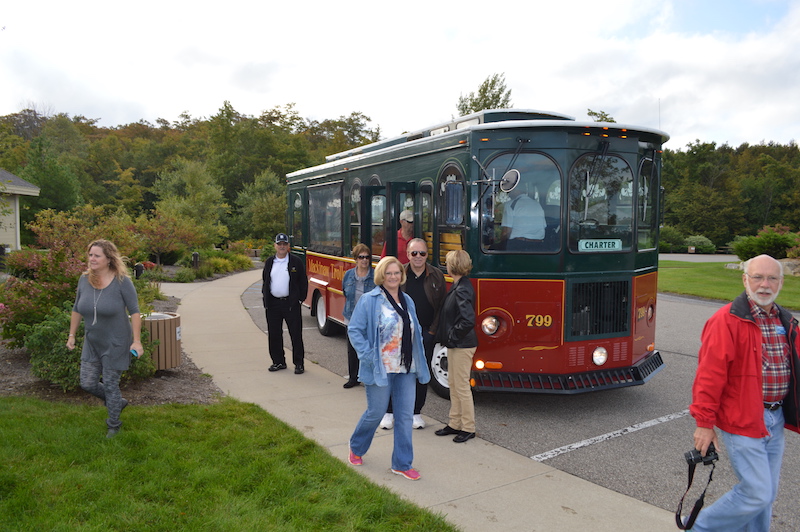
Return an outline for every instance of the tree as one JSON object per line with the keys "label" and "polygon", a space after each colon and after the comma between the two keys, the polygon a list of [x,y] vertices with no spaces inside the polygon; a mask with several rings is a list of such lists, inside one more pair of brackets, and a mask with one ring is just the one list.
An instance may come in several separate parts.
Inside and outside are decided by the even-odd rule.
{"label": "tree", "polygon": [[505,108],[511,107],[511,90],[506,88],[504,73],[491,75],[480,85],[477,94],[470,92],[466,97],[460,94],[457,107],[460,116],[464,116],[481,110]]}
{"label": "tree", "polygon": [[156,263],[160,266],[162,254],[183,250],[186,245],[200,240],[198,232],[192,220],[172,213],[156,212],[155,216],[149,218],[142,214],[136,221],[135,231],[141,236],[144,248],[151,254],[156,257]]}
{"label": "tree", "polygon": [[594,111],[591,109],[587,109],[587,115],[595,122],[599,122],[616,123],[615,119],[605,112],[603,111]]}
{"label": "tree", "polygon": [[250,237],[258,239],[267,238],[279,232],[286,232],[286,187],[274,172],[267,170],[256,176],[255,183],[246,185],[235,201],[236,213],[232,220],[231,229],[234,238],[243,238]]}
{"label": "tree", "polygon": [[198,240],[193,244],[206,247],[219,243],[228,235],[228,229],[221,222],[229,207],[225,202],[222,187],[216,184],[208,170],[205,163],[178,158],[172,164],[172,169],[161,173],[154,187],[158,199],[155,212],[179,218],[191,219],[198,231]]}

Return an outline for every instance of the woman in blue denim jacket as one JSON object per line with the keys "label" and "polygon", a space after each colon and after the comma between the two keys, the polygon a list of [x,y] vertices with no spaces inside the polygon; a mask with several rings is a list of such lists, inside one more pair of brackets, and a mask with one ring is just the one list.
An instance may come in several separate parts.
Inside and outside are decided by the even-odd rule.
{"label": "woman in blue denim jacket", "polygon": [[[354,247],[352,254],[356,262],[356,267],[346,271],[343,278],[342,284],[345,297],[345,304],[343,315],[347,326],[357,302],[361,296],[375,288],[374,275],[371,266],[371,254],[369,249],[364,243],[359,243]],[[348,380],[343,386],[346,390],[359,384],[358,380],[359,362],[357,354],[348,337]]]}
{"label": "woman in blue denim jacket", "polygon": [[394,445],[391,470],[395,473],[411,480],[420,479],[420,473],[413,469],[412,422],[417,380],[424,384],[430,381],[430,374],[424,352],[421,327],[416,316],[416,309],[412,298],[399,289],[405,281],[405,270],[397,257],[382,258],[376,267],[374,276],[377,287],[361,297],[353,312],[348,329],[348,336],[360,359],[359,379],[366,387],[367,409],[361,417],[350,440],[349,460],[352,465],[363,465],[362,456],[367,452],[391,397],[395,414]]}

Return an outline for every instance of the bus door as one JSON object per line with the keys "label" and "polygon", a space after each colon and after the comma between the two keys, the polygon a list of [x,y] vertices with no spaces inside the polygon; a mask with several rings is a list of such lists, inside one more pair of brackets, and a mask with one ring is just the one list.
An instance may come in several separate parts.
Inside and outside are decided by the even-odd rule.
{"label": "bus door", "polygon": [[[414,182],[390,182],[386,184],[386,196],[388,199],[384,219],[385,235],[397,235],[400,225],[399,217],[401,212],[405,210],[409,210],[415,214],[415,219],[419,219],[415,207],[415,197],[416,187]],[[391,238],[387,236],[385,240],[386,256],[395,256],[405,263],[406,249],[397,249],[397,237]],[[414,236],[418,236],[418,232],[415,227]]]}
{"label": "bus door", "polygon": [[381,185],[361,186],[361,201],[360,205],[361,215],[360,214],[362,242],[369,247],[373,256],[380,256],[385,240],[386,187]]}

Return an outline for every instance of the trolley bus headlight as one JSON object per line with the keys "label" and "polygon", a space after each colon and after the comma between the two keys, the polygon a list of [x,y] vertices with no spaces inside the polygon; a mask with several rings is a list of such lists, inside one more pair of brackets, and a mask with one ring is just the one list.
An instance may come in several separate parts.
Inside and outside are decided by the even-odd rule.
{"label": "trolley bus headlight", "polygon": [[608,358],[608,354],[607,350],[603,347],[596,347],[592,354],[592,359],[595,365],[601,366],[605,364]]}
{"label": "trolley bus headlight", "polygon": [[498,330],[500,326],[500,322],[498,318],[494,316],[490,316],[483,319],[481,324],[481,328],[484,334],[491,336],[495,334]]}

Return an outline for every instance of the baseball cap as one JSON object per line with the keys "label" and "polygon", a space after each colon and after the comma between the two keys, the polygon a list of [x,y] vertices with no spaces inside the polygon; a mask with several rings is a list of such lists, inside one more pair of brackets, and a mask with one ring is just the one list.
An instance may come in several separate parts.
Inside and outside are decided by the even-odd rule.
{"label": "baseball cap", "polygon": [[289,243],[289,239],[287,235],[283,233],[278,233],[275,238],[275,243],[283,242],[288,243]]}
{"label": "baseball cap", "polygon": [[406,210],[402,211],[399,218],[402,222],[402,220],[409,222],[414,222],[414,215],[412,211],[410,210]]}

